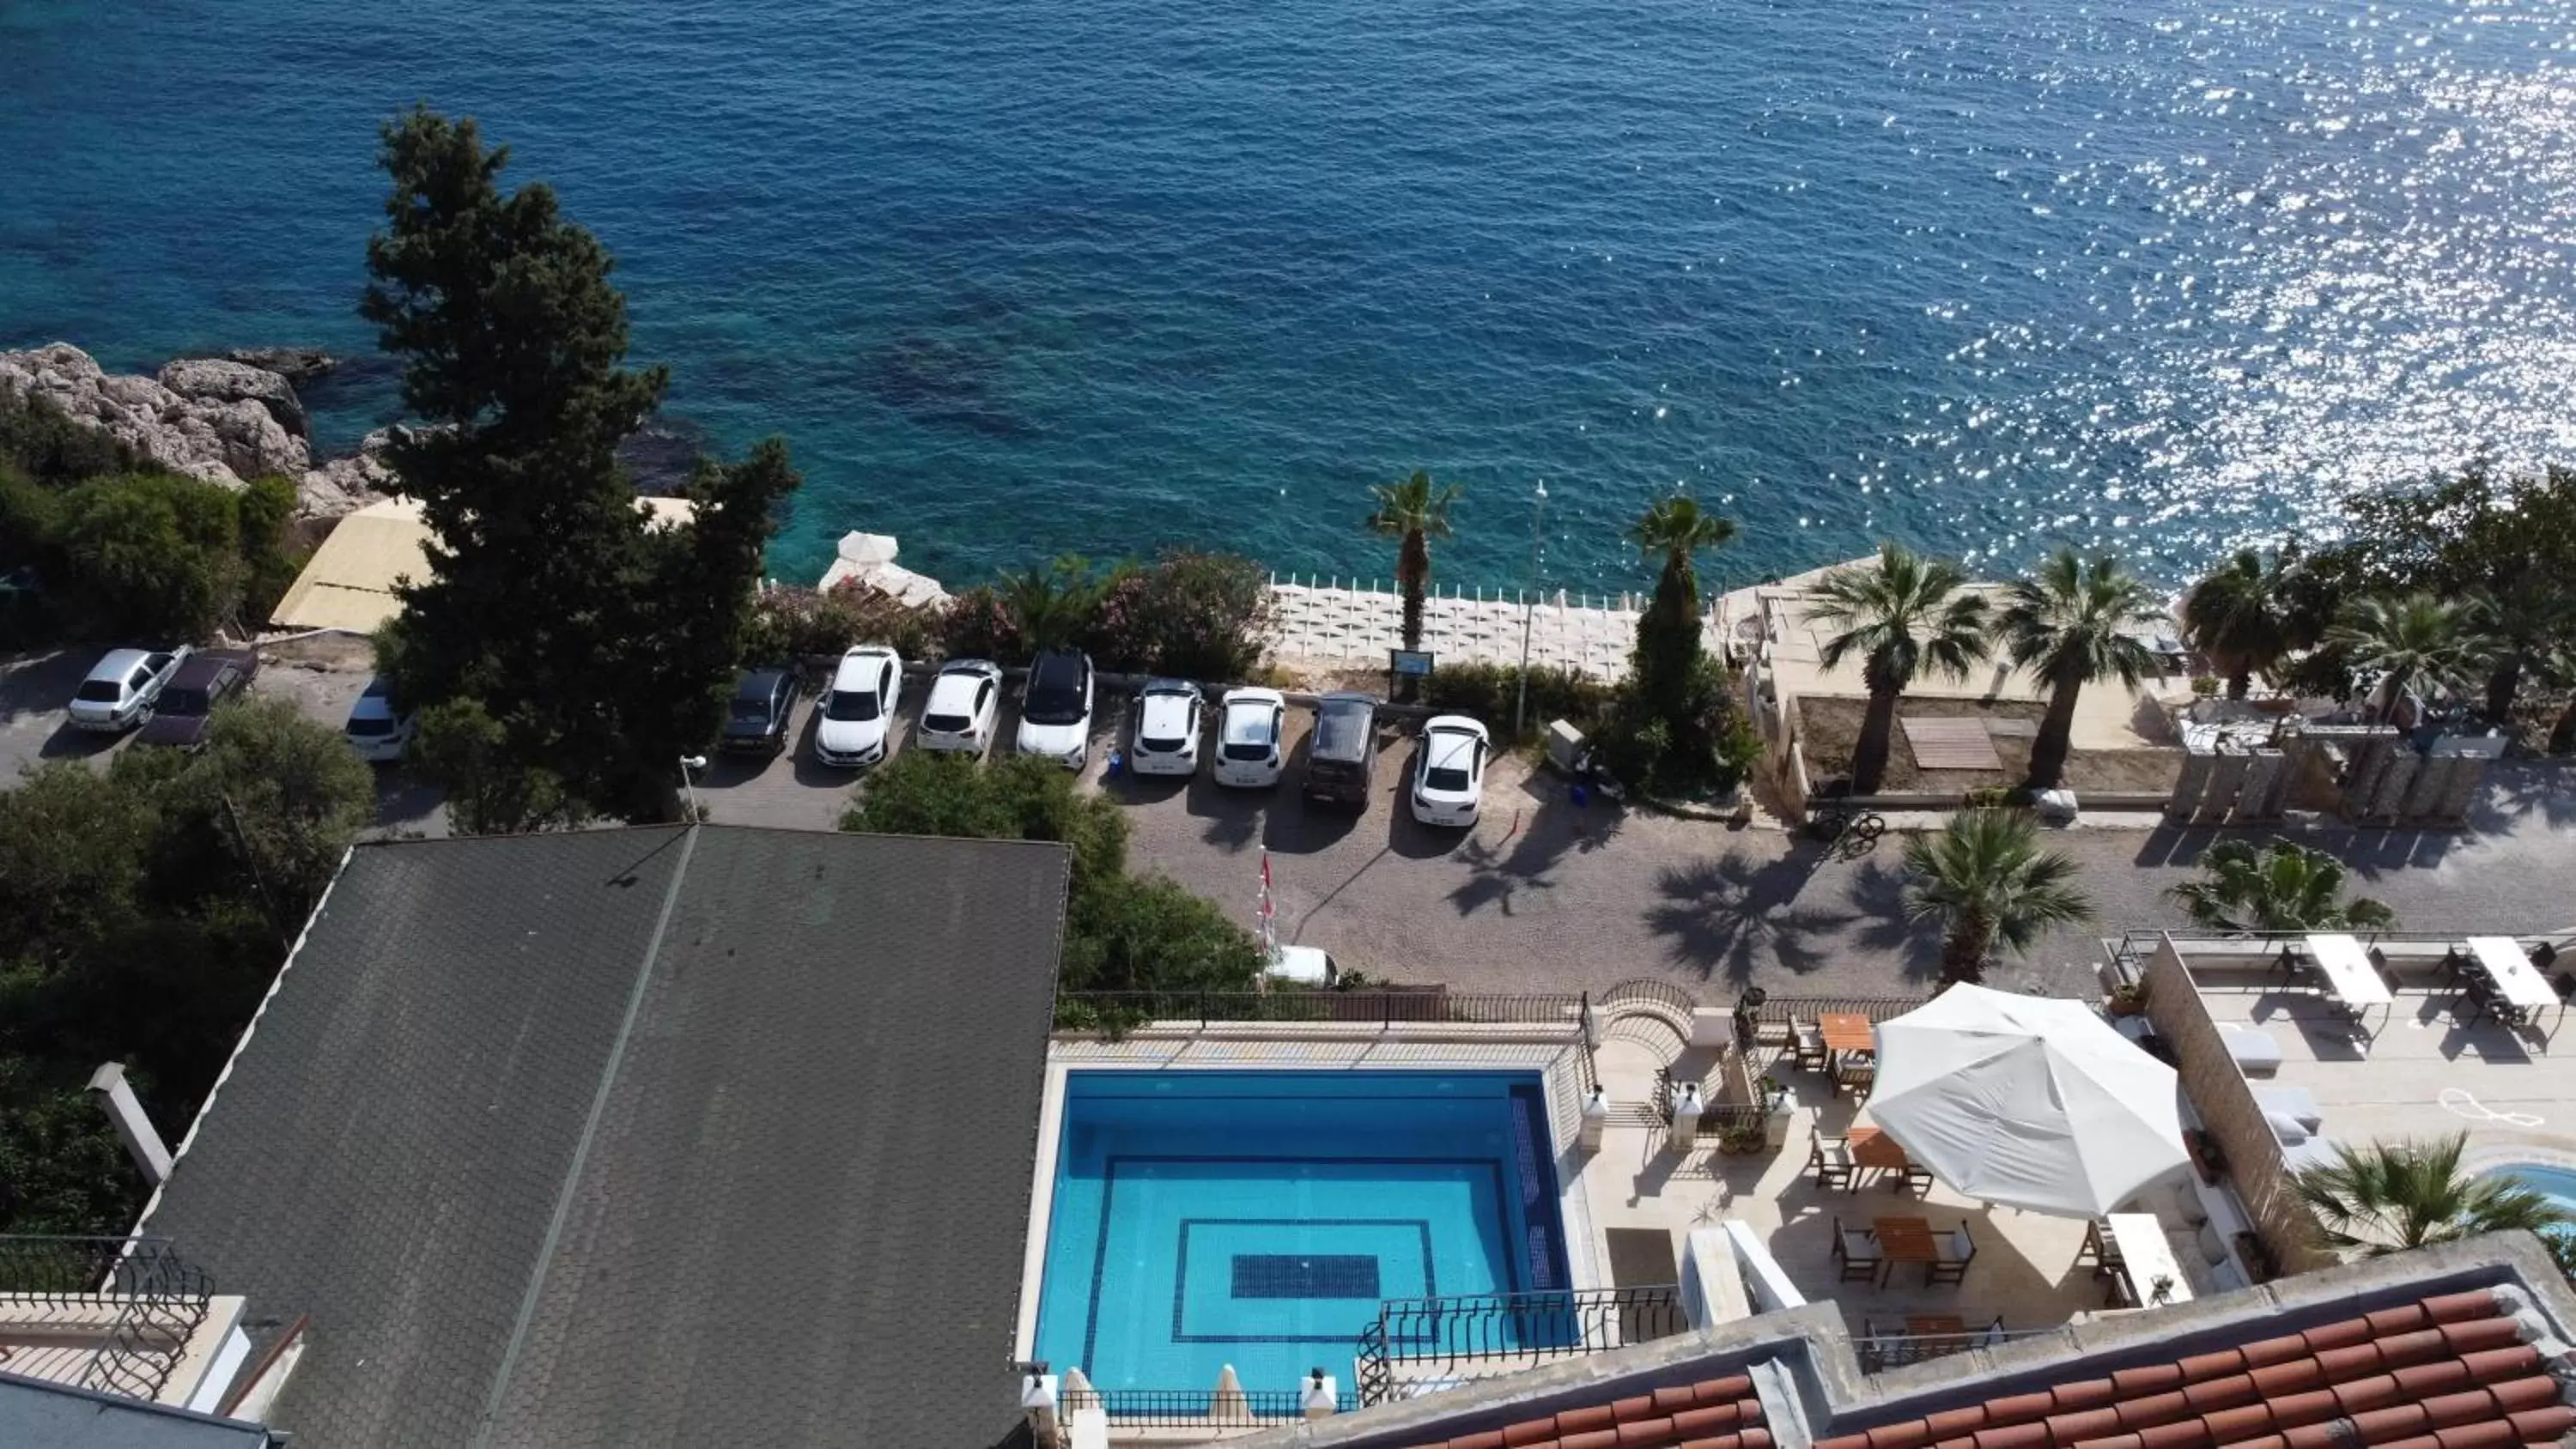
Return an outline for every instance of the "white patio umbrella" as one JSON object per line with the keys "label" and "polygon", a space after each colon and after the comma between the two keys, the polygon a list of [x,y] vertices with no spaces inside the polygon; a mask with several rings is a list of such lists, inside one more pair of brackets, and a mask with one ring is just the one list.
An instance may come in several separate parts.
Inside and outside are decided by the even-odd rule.
{"label": "white patio umbrella", "polygon": [[1876,1026],[1878,1058],[1868,1109],[1872,1119],[1940,1180],[1967,1197],[2054,1214],[2098,1216],[2188,1161],[2180,1127],[2176,1073],[2123,1037],[2080,1002],[2020,996],[1959,984],[1912,1012]]}
{"label": "white patio umbrella", "polygon": [[883,565],[890,563],[898,554],[898,541],[892,536],[853,531],[841,537],[836,551],[839,558],[857,566]]}

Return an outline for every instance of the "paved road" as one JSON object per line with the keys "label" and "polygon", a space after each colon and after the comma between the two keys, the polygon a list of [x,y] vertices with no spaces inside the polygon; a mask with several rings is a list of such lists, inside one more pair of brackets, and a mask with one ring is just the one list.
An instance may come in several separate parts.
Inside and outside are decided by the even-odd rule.
{"label": "paved road", "polygon": [[[1448,982],[1454,990],[1595,991],[1633,976],[1666,979],[1720,1002],[1755,984],[1782,995],[1883,994],[1924,990],[1937,974],[1938,935],[1902,921],[1899,848],[1893,837],[1861,862],[1830,862],[1818,846],[1786,835],[1572,804],[1558,782],[1504,767],[1491,778],[1485,823],[1463,836],[1416,826],[1395,789],[1410,746],[1381,763],[1380,791],[1363,817],[1315,815],[1287,789],[1269,797],[1221,790],[1201,778],[1185,788],[1120,781],[1109,787],[1131,806],[1136,860],[1252,917],[1260,844],[1270,846],[1282,937],[1322,946],[1370,975]],[[2479,833],[2315,832],[2357,865],[2362,891],[2389,902],[2410,928],[2552,931],[2576,924],[2576,769],[2520,764],[2502,769]],[[2217,831],[2070,829],[2050,841],[2078,859],[2098,911],[2094,928],[2057,932],[1995,975],[1996,985],[2060,992],[2091,990],[2100,934],[2184,922],[2163,891],[2187,878]]]}
{"label": "paved road", "polygon": [[[1307,810],[1293,787],[1302,770],[1303,717],[1294,715],[1288,784],[1266,793],[1218,789],[1202,774],[1187,782],[1100,778],[1105,738],[1088,776],[1127,808],[1137,868],[1163,871],[1252,923],[1261,845],[1270,847],[1282,937],[1325,947],[1350,967],[1396,980],[1445,981],[1459,991],[1577,991],[1645,975],[1682,984],[1715,1003],[1756,984],[1788,994],[1878,994],[1924,990],[1937,970],[1937,938],[1902,921],[1898,843],[1892,838],[1861,862],[1829,862],[1817,846],[1774,830],[1740,829],[1571,803],[1561,782],[1505,760],[1490,775],[1484,823],[1467,833],[1422,828],[1403,809],[1398,787],[1413,747],[1402,741],[1381,756],[1375,796],[1363,815]],[[2500,766],[2474,832],[2318,831],[2307,837],[2354,862],[2364,891],[2390,903],[2410,929],[2542,932],[2576,927],[2576,766],[2521,763]],[[2190,876],[2213,831],[2071,829],[2051,841],[2078,859],[2099,911],[2095,928],[2057,933],[1997,975],[1998,984],[2064,992],[2089,990],[2101,933],[2182,922],[2162,892]],[[810,762],[810,705],[798,715],[795,752],[771,762],[718,758],[699,784],[711,818],[726,822],[828,830],[848,805],[853,777]],[[96,654],[86,650],[0,662],[0,782],[22,763],[56,757],[101,758],[119,743],[62,728],[61,705]],[[366,675],[341,659],[272,663],[254,687],[295,698],[311,717],[336,727]],[[384,828],[403,833],[444,830],[435,795],[382,770]],[[898,725],[897,749],[908,743],[913,700]],[[1119,708],[1104,699],[1104,728],[1115,728]]]}

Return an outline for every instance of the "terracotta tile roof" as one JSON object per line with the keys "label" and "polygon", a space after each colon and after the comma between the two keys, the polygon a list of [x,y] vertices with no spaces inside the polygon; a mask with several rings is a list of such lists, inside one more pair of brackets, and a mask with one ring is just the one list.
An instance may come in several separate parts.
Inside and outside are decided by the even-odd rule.
{"label": "terracotta tile roof", "polygon": [[2364,1449],[2498,1449],[2557,1444],[2576,1424],[2552,1370],[2566,1366],[2544,1359],[2495,1293],[2481,1289],[2435,1297],[2229,1348],[2126,1369],[1823,1439],[1813,1449]]}
{"label": "terracotta tile roof", "polygon": [[1772,1438],[1764,1427],[1764,1412],[1749,1375],[1735,1375],[1578,1408],[1482,1432],[1427,1442],[1418,1449],[1771,1449]]}

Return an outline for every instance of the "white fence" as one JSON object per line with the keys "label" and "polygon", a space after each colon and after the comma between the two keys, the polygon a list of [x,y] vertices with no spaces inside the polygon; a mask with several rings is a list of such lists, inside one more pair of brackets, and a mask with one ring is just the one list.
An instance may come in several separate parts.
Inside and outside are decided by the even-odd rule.
{"label": "white fence", "polygon": [[[1426,598],[1422,645],[1443,663],[1519,664],[1527,631],[1527,658],[1534,665],[1577,669],[1608,681],[1625,674],[1639,616],[1649,597],[1643,594],[1595,595],[1559,590],[1539,595],[1515,590],[1436,589]],[[1402,601],[1400,593],[1378,581],[1274,574],[1270,584],[1277,611],[1271,647],[1281,657],[1385,667],[1389,651],[1401,647]],[[1710,601],[1703,627],[1709,648],[1724,648],[1727,612],[1722,598]]]}

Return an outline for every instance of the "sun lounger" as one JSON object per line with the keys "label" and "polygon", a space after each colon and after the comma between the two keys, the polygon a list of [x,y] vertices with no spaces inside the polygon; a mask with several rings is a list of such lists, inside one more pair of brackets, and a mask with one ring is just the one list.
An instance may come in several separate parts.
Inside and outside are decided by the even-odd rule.
{"label": "sun lounger", "polygon": [[2268,1116],[2277,1114],[2298,1123],[2312,1136],[2322,1127],[2322,1112],[2312,1094],[2304,1088],[2282,1086],[2255,1087],[2252,1094],[2258,1105]]}
{"label": "sun lounger", "polygon": [[2284,1057],[2277,1041],[2269,1032],[2231,1023],[2221,1023],[2221,1034],[2230,1055],[2242,1074],[2248,1077],[2268,1077],[2276,1073]]}
{"label": "sun lounger", "polygon": [[2340,1160],[2340,1145],[2331,1139],[2324,1137],[2311,1137],[2304,1142],[2283,1148],[2284,1167],[2294,1173],[2310,1167],[2332,1166]]}

